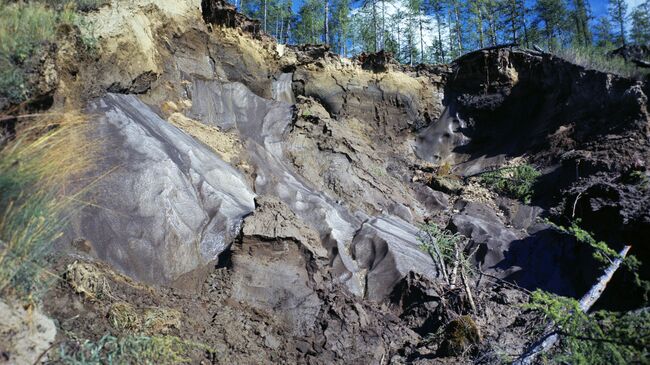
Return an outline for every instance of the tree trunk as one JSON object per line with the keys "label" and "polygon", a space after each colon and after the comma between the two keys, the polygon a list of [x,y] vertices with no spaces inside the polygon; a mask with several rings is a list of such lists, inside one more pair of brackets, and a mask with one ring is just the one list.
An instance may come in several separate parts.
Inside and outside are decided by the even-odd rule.
{"label": "tree trunk", "polygon": [[462,28],[460,18],[460,6],[458,2],[458,0],[454,0],[454,10],[456,21],[456,31],[458,39],[458,44],[460,53],[462,54],[463,50]]}
{"label": "tree trunk", "polygon": [[329,0],[325,0],[325,7],[324,32],[324,43],[329,45]]}
{"label": "tree trunk", "polygon": [[423,25],[421,13],[420,11],[419,20],[420,42],[420,62],[423,63],[424,63],[424,50],[423,31]]}
{"label": "tree trunk", "polygon": [[442,63],[445,62],[445,57],[443,44],[442,37],[440,14],[436,12],[436,17],[438,36],[438,48],[440,60],[439,58],[438,63]]}
{"label": "tree trunk", "polygon": [[[618,7],[619,23],[621,35],[622,45],[626,47],[625,30],[625,16],[623,12],[623,8],[622,4],[619,4]],[[620,1],[618,2],[622,1],[624,0],[618,0]]]}
{"label": "tree trunk", "polygon": [[264,0],[264,32],[267,33],[267,0]]}
{"label": "tree trunk", "polygon": [[381,1],[382,5],[382,22],[381,41],[380,43],[381,49],[384,49],[385,47],[386,29],[385,22],[385,0],[383,0]]}
{"label": "tree trunk", "polygon": [[372,0],[373,23],[374,37],[374,45],[375,47],[374,52],[376,52],[379,50],[379,46],[378,21],[377,17],[376,0]]}

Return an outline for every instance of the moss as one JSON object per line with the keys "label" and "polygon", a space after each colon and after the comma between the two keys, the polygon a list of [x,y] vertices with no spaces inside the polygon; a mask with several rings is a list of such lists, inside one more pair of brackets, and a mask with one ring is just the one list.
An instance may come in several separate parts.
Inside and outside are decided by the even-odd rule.
{"label": "moss", "polygon": [[109,310],[107,316],[112,326],[119,331],[132,332],[138,332],[142,325],[142,321],[135,308],[131,304],[124,302],[119,302],[112,304]]}
{"label": "moss", "polygon": [[445,327],[444,340],[441,347],[443,353],[448,356],[458,356],[470,351],[480,343],[481,338],[479,329],[473,319],[469,315],[464,315],[453,320]]}
{"label": "moss", "polygon": [[155,308],[146,311],[144,315],[144,327],[146,332],[153,334],[169,334],[171,331],[180,329],[181,323],[181,313],[177,310],[166,308]]}
{"label": "moss", "polygon": [[79,262],[75,261],[75,262],[67,266],[65,274],[65,279],[77,294],[82,294],[89,299],[98,299],[106,296],[110,296],[110,288],[107,280],[101,271],[92,264]]}

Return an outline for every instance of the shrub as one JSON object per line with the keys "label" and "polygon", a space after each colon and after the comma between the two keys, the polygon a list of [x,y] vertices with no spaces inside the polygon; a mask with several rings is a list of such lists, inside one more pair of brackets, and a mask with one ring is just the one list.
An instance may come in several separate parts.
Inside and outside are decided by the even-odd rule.
{"label": "shrub", "polygon": [[525,164],[519,166],[503,168],[495,171],[483,173],[479,177],[479,181],[488,188],[496,192],[522,201],[529,205],[534,192],[534,186],[541,174],[536,168],[530,165]]}
{"label": "shrub", "polygon": [[[581,219],[575,219],[568,228],[557,225],[547,220],[546,222],[556,228],[566,233],[573,235],[579,243],[589,245],[593,250],[593,256],[595,260],[601,264],[602,268],[606,267],[615,259],[621,256],[605,242],[596,240],[591,233],[580,227]],[[633,255],[627,255],[623,261],[623,268],[630,273],[634,279],[634,285],[638,287],[642,293],[644,302],[648,303],[650,296],[650,281],[642,279],[639,273],[639,269],[642,263]]]}
{"label": "shrub", "polygon": [[537,289],[532,295],[531,301],[526,308],[538,311],[555,325],[558,330],[560,337],[559,351],[552,357],[552,363],[580,364],[616,364],[647,363],[650,346],[650,311],[644,310],[628,313],[618,313],[606,311],[599,311],[589,315],[581,310],[578,302],[574,299],[557,296]]}

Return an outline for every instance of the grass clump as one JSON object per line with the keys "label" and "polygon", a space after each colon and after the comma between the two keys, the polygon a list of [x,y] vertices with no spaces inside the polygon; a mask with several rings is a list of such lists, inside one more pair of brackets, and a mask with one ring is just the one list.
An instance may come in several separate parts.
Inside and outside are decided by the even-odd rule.
{"label": "grass clump", "polygon": [[112,304],[109,310],[107,316],[112,326],[120,331],[135,332],[141,327],[141,319],[133,305],[126,302],[119,302]]}
{"label": "grass clump", "polygon": [[[30,98],[32,93],[30,89],[27,71],[27,64],[30,59],[37,56],[44,46],[55,41],[58,26],[62,24],[68,24],[83,27],[89,27],[77,13],[79,9],[88,9],[100,6],[105,2],[101,0],[79,0],[66,2],[47,0],[49,1],[12,2],[5,0],[0,0],[0,96],[4,97],[12,103],[20,103]],[[84,43],[91,46],[96,42],[92,39],[84,39]]]}
{"label": "grass clump", "polygon": [[80,364],[88,365],[115,364],[183,364],[192,362],[190,356],[191,352],[195,350],[206,352],[215,352],[207,346],[173,336],[131,336],[117,337],[107,334],[97,341],[86,340],[79,344],[64,343],[60,346],[58,354],[54,354],[59,363],[75,365]]}
{"label": "grass clump", "polygon": [[178,310],[167,308],[155,308],[147,310],[144,314],[144,327],[147,332],[159,334],[167,334],[176,329],[180,329],[181,325],[181,314]]}
{"label": "grass clump", "polygon": [[479,329],[474,320],[469,315],[463,315],[452,320],[445,328],[444,334],[445,338],[441,345],[442,351],[449,356],[456,356],[461,355],[474,348],[480,343],[481,337]]}
{"label": "grass clump", "polygon": [[624,313],[619,313],[607,311],[599,311],[592,314],[587,314],[580,309],[579,302],[574,299],[558,296],[538,290],[532,293],[531,301],[525,308],[537,311],[552,322],[558,330],[560,337],[559,351],[549,359],[551,363],[580,364],[618,364],[647,363],[650,346],[650,312],[646,309],[634,312]]}
{"label": "grass clump", "polygon": [[165,334],[169,334],[173,331],[181,328],[181,315],[179,311],[168,308],[151,308],[142,313],[129,303],[120,301],[112,304],[108,312],[107,316],[113,328],[123,333],[137,334],[149,334],[153,335]]}
{"label": "grass clump", "polygon": [[479,176],[479,182],[488,188],[496,192],[522,201],[528,205],[531,201],[534,191],[534,186],[541,174],[533,165],[524,164],[518,166],[502,168],[498,170],[484,173]]}
{"label": "grass clump", "polygon": [[19,129],[17,133],[20,137],[10,142],[0,153],[0,243],[0,292],[1,296],[12,295],[19,298],[39,293],[47,282],[46,257],[54,241],[61,237],[68,217],[73,212],[75,189],[69,183],[73,177],[85,170],[92,158],[92,146],[86,141],[85,122],[82,116],[76,113],[65,113],[33,122],[29,129]]}
{"label": "grass clump", "polygon": [[456,253],[459,248],[463,249],[466,242],[466,237],[458,233],[452,233],[451,231],[441,228],[435,224],[431,223],[431,224],[422,225],[420,233],[420,249],[432,255],[440,255],[445,265],[451,265],[457,260]]}
{"label": "grass clump", "polygon": [[650,71],[638,67],[632,63],[625,61],[622,57],[612,56],[607,54],[604,49],[593,47],[572,47],[560,48],[553,51],[555,55],[567,61],[586,68],[594,70],[630,78],[641,79],[650,74]]}

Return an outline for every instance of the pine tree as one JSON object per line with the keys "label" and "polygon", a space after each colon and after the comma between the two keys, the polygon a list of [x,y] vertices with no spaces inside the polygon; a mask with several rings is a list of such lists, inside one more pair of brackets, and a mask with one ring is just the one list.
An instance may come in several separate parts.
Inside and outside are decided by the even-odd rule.
{"label": "pine tree", "polygon": [[561,45],[561,37],[566,29],[567,13],[566,4],[561,0],[538,0],[535,9],[537,16],[537,20],[544,23],[544,32],[547,39],[547,45],[550,50]]}
{"label": "pine tree", "polygon": [[484,48],[484,35],[483,31],[484,13],[484,4],[483,0],[468,0],[468,12],[470,16],[470,21],[473,25],[474,29],[474,38],[476,39],[478,48]]}
{"label": "pine tree", "polygon": [[[500,22],[505,41],[511,43],[523,44],[529,47],[529,35],[527,21],[527,9],[525,4],[525,0],[500,0],[496,7],[500,16],[501,21]],[[495,32],[499,32],[498,28]]]}
{"label": "pine tree", "polygon": [[324,21],[322,3],[320,0],[305,0],[300,8],[298,12],[299,19],[295,27],[294,33],[296,42],[299,43],[305,43],[316,44],[321,42],[322,31],[324,28]]}
{"label": "pine tree", "polygon": [[484,7],[485,11],[485,15],[487,23],[487,37],[489,40],[489,45],[496,46],[498,42],[498,27],[497,22],[499,15],[499,9],[498,5],[497,0],[483,0]]}
{"label": "pine tree", "polygon": [[617,41],[620,45],[625,46],[626,44],[626,34],[625,25],[627,10],[627,3],[623,0],[609,0],[609,6],[608,11],[613,24],[617,27],[618,32],[617,37]]}
{"label": "pine tree", "polygon": [[435,54],[436,58],[436,62],[441,63],[446,61],[446,58],[442,36],[444,25],[445,27],[444,14],[444,5],[443,0],[431,0],[429,3],[429,9],[433,14],[435,18],[436,23],[437,39],[434,43],[436,49]]}
{"label": "pine tree", "polygon": [[334,49],[338,50],[339,53],[346,56],[348,51],[347,49],[348,39],[350,35],[350,0],[335,0],[333,3],[334,12],[333,10],[332,25],[333,28],[332,33],[335,38],[333,43]]}
{"label": "pine tree", "polygon": [[574,24],[574,41],[577,45],[582,46],[586,46],[592,44],[592,35],[588,24],[590,16],[590,11],[586,0],[573,0],[573,10],[571,15],[573,19]]}
{"label": "pine tree", "polygon": [[606,16],[602,16],[598,18],[593,30],[594,31],[595,43],[596,46],[605,49],[610,49],[613,42],[611,24],[609,20]]}
{"label": "pine tree", "polygon": [[379,17],[377,6],[378,0],[363,0],[363,7],[370,8],[372,16],[371,21],[372,19],[372,32],[374,40],[374,48],[370,51],[375,52],[379,51],[380,47],[380,35],[379,22],[378,15]]}
{"label": "pine tree", "polygon": [[423,63],[425,54],[424,49],[424,33],[426,26],[424,16],[424,4],[422,0],[408,0],[408,8],[411,15],[412,26],[415,26],[416,30],[418,34],[419,42],[419,50],[420,62]]}
{"label": "pine tree", "polygon": [[450,29],[450,37],[455,37],[453,44],[455,44],[449,48],[456,50],[456,56],[462,55],[464,48],[464,41],[462,24],[461,15],[461,5],[460,0],[450,0],[450,18],[453,19],[450,23],[450,26],[453,22],[453,28]]}
{"label": "pine tree", "polygon": [[632,11],[630,16],[632,20],[632,25],[630,35],[631,40],[635,43],[639,45],[645,45],[650,44],[650,0],[648,0],[644,3],[639,5]]}

